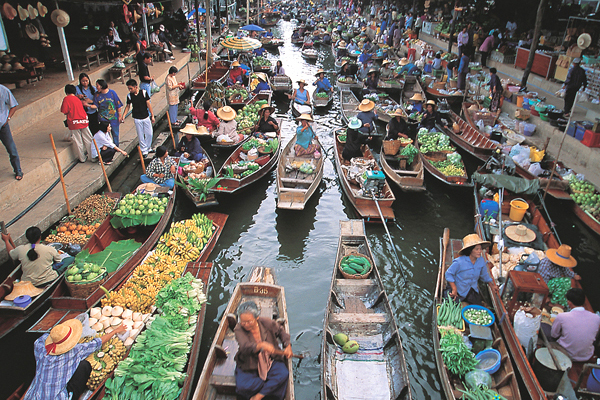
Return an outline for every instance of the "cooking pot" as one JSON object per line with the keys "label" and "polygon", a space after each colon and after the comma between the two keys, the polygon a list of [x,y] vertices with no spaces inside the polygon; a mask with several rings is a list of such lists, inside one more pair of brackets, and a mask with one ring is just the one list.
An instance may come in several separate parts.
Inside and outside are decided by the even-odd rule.
{"label": "cooking pot", "polygon": [[543,389],[548,392],[555,392],[564,373],[566,371],[572,366],[572,363],[568,356],[558,350],[554,349],[552,350],[558,361],[559,369],[554,363],[548,348],[538,348],[534,354],[533,370]]}
{"label": "cooking pot", "polygon": [[564,110],[555,108],[553,109],[548,109],[547,111],[548,117],[552,120],[556,120],[564,115]]}

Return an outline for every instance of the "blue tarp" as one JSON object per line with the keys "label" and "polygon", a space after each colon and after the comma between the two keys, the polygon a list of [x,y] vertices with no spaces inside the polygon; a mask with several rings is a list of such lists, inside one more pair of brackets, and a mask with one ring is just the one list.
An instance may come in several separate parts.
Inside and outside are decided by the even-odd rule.
{"label": "blue tarp", "polygon": [[[193,9],[189,14],[188,12],[187,18],[188,20],[194,18],[195,14],[195,9]],[[198,10],[199,14],[203,14],[207,11],[203,8],[199,8]]]}

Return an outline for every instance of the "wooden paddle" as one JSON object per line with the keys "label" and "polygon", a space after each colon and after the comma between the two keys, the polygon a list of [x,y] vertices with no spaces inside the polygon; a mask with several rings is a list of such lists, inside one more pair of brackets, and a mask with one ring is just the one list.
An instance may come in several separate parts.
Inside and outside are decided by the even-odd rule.
{"label": "wooden paddle", "polygon": [[437,284],[436,293],[441,298],[443,292],[443,288],[442,286],[445,267],[446,261],[447,248],[449,243],[449,228],[445,228],[443,232],[442,243],[442,261],[441,268],[442,270],[439,276]]}
{"label": "wooden paddle", "polygon": [[[284,356],[284,351],[282,350],[275,350],[272,354],[280,356]],[[304,355],[300,354],[292,354],[292,356],[293,358],[304,359]]]}

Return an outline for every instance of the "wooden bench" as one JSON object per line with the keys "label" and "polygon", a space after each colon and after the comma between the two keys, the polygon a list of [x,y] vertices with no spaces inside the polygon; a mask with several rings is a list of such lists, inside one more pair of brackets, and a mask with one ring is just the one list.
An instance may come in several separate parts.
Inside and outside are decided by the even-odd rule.
{"label": "wooden bench", "polygon": [[137,63],[133,63],[129,64],[125,64],[125,68],[110,67],[108,71],[110,75],[110,83],[119,78],[124,85],[126,82],[125,77],[133,78],[135,73],[137,73]]}
{"label": "wooden bench", "polygon": [[109,58],[107,50],[95,50],[93,51],[87,51],[83,52],[73,53],[73,60],[76,64],[77,68],[81,70],[83,66],[84,67],[91,71],[91,67],[95,62],[99,67],[101,63],[101,56],[105,57],[108,63]]}

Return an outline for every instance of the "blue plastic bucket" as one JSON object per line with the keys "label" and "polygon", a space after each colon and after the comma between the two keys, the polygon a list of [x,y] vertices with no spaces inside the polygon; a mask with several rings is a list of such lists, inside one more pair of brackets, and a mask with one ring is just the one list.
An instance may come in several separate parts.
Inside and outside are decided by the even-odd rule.
{"label": "blue plastic bucket", "polygon": [[487,349],[480,352],[476,355],[476,359],[480,362],[475,368],[483,370],[491,375],[498,371],[501,365],[501,355],[499,351],[495,349]]}
{"label": "blue plastic bucket", "polygon": [[499,208],[499,206],[497,202],[490,199],[483,199],[480,204],[479,211],[483,219],[485,219],[488,217],[495,219],[497,219]]}
{"label": "blue plastic bucket", "polygon": [[593,368],[588,378],[587,383],[587,390],[592,392],[599,393],[600,391],[600,370]]}

